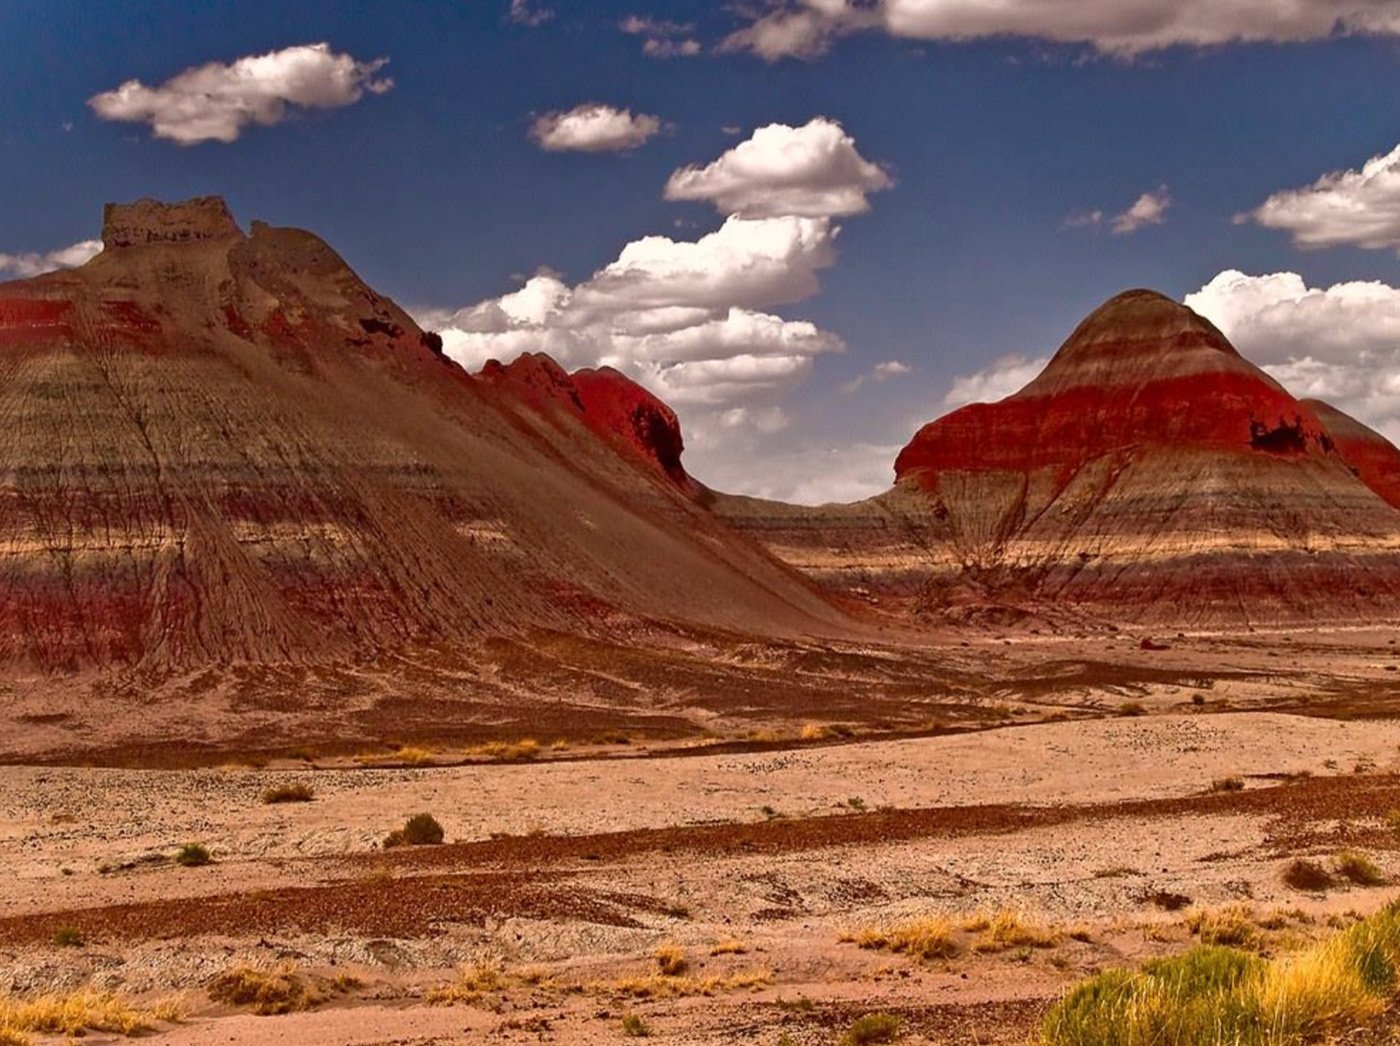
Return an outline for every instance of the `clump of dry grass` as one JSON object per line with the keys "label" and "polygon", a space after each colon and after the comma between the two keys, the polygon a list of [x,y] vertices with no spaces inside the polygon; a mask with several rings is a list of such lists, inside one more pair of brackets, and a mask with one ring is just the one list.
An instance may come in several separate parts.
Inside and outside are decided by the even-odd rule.
{"label": "clump of dry grass", "polygon": [[773,979],[772,971],[764,968],[753,968],[726,975],[714,975],[706,977],[684,976],[667,976],[656,972],[604,982],[594,982],[587,987],[597,993],[637,999],[661,999],[688,996],[711,996],[729,992],[758,989],[771,983]]}
{"label": "clump of dry grass", "polygon": [[511,742],[496,741],[474,746],[466,752],[469,757],[490,759],[499,762],[525,762],[534,760],[539,756],[542,747],[538,739],[526,738]]}
{"label": "clump of dry grass", "polygon": [[1189,932],[1198,937],[1204,945],[1218,945],[1249,949],[1258,948],[1261,940],[1252,909],[1243,905],[1234,905],[1216,910],[1203,910],[1195,912],[1184,921]]}
{"label": "clump of dry grass", "polygon": [[311,786],[305,783],[299,782],[271,787],[263,792],[261,798],[263,803],[270,805],[275,804],[311,802],[314,798],[314,791]]}
{"label": "clump of dry grass", "polygon": [[710,949],[709,954],[713,957],[728,955],[740,955],[748,953],[748,947],[742,942],[733,938],[726,938],[715,943]]}
{"label": "clump of dry grass", "polygon": [[423,997],[430,1005],[448,1005],[477,1002],[485,995],[503,987],[505,980],[504,970],[498,963],[483,961],[459,969],[457,979],[451,983],[430,989]]}
{"label": "clump of dry grass", "polygon": [[1015,948],[1053,948],[1060,942],[1061,936],[1057,930],[1040,924],[1028,918],[1025,914],[1012,909],[1004,909],[989,917],[978,918],[977,924],[983,927],[978,938],[973,944],[973,950],[985,953],[1000,952]]}
{"label": "clump of dry grass", "polygon": [[183,1018],[185,1008],[177,1001],[171,1000],[143,1008],[135,1007],[116,994],[87,989],[65,994],[47,994],[28,999],[0,996],[0,1043],[4,1046],[28,1046],[30,1034],[80,1036],[93,1031],[131,1036],[152,1030],[157,1024],[174,1022]]}
{"label": "clump of dry grass", "polygon": [[1338,853],[1334,859],[1334,866],[1339,875],[1355,884],[1365,886],[1378,886],[1386,883],[1386,877],[1379,867],[1368,857],[1359,851],[1348,849]]}
{"label": "clump of dry grass", "polygon": [[661,975],[669,977],[677,977],[684,973],[689,967],[689,961],[683,950],[678,946],[672,943],[665,943],[654,952],[654,957]]}
{"label": "clump of dry grass", "polygon": [[295,963],[284,963],[271,967],[242,964],[225,971],[208,982],[206,990],[211,1000],[235,1006],[250,1006],[258,1015],[278,1015],[310,1009],[326,1000],[326,994],[304,977]]}
{"label": "clump of dry grass", "polygon": [[1307,892],[1318,892],[1326,890],[1335,885],[1335,878],[1326,868],[1316,862],[1301,858],[1292,861],[1284,871],[1282,877],[1285,884],[1294,889]]}
{"label": "clump of dry grass", "polygon": [[954,935],[954,927],[948,919],[940,916],[931,916],[889,926],[873,926],[843,933],[839,939],[846,943],[854,943],[864,949],[889,951],[926,961],[952,958],[960,951]]}
{"label": "clump of dry grass", "polygon": [[1245,783],[1242,777],[1236,776],[1228,776],[1230,777],[1219,778],[1213,781],[1210,787],[1210,792],[1231,792],[1242,791],[1245,787]]}
{"label": "clump of dry grass", "polygon": [[887,1013],[873,1013],[861,1016],[853,1022],[841,1040],[842,1046],[870,1046],[876,1044],[892,1043],[898,1038],[902,1023],[899,1018]]}

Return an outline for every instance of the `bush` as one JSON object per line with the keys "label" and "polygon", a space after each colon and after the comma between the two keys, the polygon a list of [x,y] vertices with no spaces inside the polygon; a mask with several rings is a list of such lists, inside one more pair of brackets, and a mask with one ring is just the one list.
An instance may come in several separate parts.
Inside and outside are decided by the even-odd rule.
{"label": "bush", "polygon": [[262,802],[269,805],[274,804],[310,802],[314,799],[314,791],[310,786],[304,783],[294,783],[272,787],[262,793]]}
{"label": "bush", "polygon": [[621,1025],[624,1036],[629,1037],[648,1037],[651,1033],[649,1027],[641,1016],[634,1014],[627,1014],[622,1018]]}
{"label": "bush", "polygon": [[866,1014],[854,1021],[844,1036],[843,1042],[849,1046],[866,1046],[866,1044],[891,1043],[897,1039],[902,1024],[898,1017],[884,1013]]}
{"label": "bush", "polygon": [[408,845],[437,845],[443,843],[445,835],[443,828],[430,813],[418,813],[407,820],[403,828],[394,831],[386,839],[384,844],[386,848]]}
{"label": "bush", "polygon": [[683,974],[689,968],[689,962],[683,950],[674,944],[665,944],[658,948],[654,955],[659,969],[662,975],[673,977]]}
{"label": "bush", "polygon": [[81,947],[85,942],[84,936],[80,930],[71,926],[63,926],[56,931],[53,938],[54,945],[62,947]]}
{"label": "bush", "polygon": [[1203,944],[1250,948],[1256,947],[1260,942],[1260,936],[1254,920],[1253,913],[1248,907],[1237,905],[1214,911],[1200,911],[1188,918],[1186,924],[1191,933],[1198,936]]}
{"label": "bush", "polygon": [[889,951],[906,955],[920,960],[951,959],[958,951],[951,923],[945,918],[933,916],[885,928],[872,927],[843,935],[842,940],[853,943],[864,949]]}
{"label": "bush", "polygon": [[1355,884],[1365,886],[1374,886],[1383,885],[1386,880],[1384,873],[1369,857],[1355,850],[1343,850],[1335,857],[1335,867],[1338,874]]}
{"label": "bush", "polygon": [[198,867],[212,863],[212,857],[208,849],[200,843],[190,842],[181,847],[174,857],[176,863],[185,867]]}
{"label": "bush", "polygon": [[1209,791],[1216,792],[1232,792],[1241,791],[1245,788],[1245,784],[1242,778],[1237,776],[1229,776],[1231,777],[1220,778],[1213,781]]}
{"label": "bush", "polygon": [[1334,877],[1327,869],[1313,861],[1302,859],[1296,859],[1285,870],[1282,877],[1285,884],[1296,890],[1311,892],[1321,892],[1335,885]]}
{"label": "bush", "polygon": [[208,983],[206,990],[211,1000],[232,1005],[249,1006],[259,1015],[277,1015],[308,1009],[322,1001],[325,997],[307,984],[294,964],[283,964],[269,969],[248,965],[240,965],[219,974]]}

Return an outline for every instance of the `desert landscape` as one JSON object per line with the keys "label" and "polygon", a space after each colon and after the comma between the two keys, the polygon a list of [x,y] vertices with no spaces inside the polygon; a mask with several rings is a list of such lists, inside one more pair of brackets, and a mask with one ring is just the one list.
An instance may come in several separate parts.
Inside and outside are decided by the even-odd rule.
{"label": "desert landscape", "polygon": [[[322,17],[362,45],[419,43],[435,56],[401,70],[316,42],[266,49],[290,29],[261,11],[118,3],[120,16],[62,2],[46,13],[0,7],[0,40],[28,41],[0,71],[27,143],[51,122],[74,151],[0,172],[0,241],[80,226],[72,247],[0,257],[0,1046],[141,1040],[164,1044],[759,1043],[768,1046],[1371,1046],[1400,1041],[1400,448],[1400,292],[1376,277],[1311,288],[1298,273],[1226,270],[1186,293],[1227,246],[1259,262],[1278,229],[1342,282],[1340,251],[1400,250],[1400,151],[1279,191],[1275,170],[1310,170],[1365,125],[1364,113],[1272,153],[1287,120],[1238,84],[1332,85],[1391,56],[1400,16],[1391,1],[1253,6],[946,4],[939,0],[790,0],[730,5],[422,4],[411,20],[313,5],[280,15],[306,33]],[[1177,173],[1118,206],[1069,207],[1067,169],[1107,192],[1149,160]],[[859,262],[818,323],[773,313],[816,295],[838,240]],[[1204,165],[1186,142],[1219,132],[1229,111],[1265,159]],[[600,101],[545,108],[623,82],[651,86],[691,122]],[[913,243],[870,202],[906,193],[908,226],[949,232]],[[244,55],[159,71],[219,33]],[[906,77],[941,77],[948,130]],[[890,160],[868,160],[848,128],[865,120]],[[46,97],[76,100],[87,126],[36,107]],[[479,300],[438,309],[448,279]],[[1001,185],[978,230],[959,224]],[[250,220],[243,199],[298,223]],[[439,205],[460,182],[472,207]]]}

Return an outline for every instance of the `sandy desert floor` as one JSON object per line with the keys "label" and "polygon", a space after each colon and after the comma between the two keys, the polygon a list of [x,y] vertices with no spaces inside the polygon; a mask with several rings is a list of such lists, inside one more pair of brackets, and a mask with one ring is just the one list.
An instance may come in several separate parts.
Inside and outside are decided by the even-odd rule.
{"label": "sandy desert floor", "polygon": [[[611,746],[583,738],[513,764],[461,749],[277,757],[192,769],[146,769],[25,763],[0,766],[0,990],[18,998],[91,986],[144,1006],[178,996],[184,1017],[156,1023],[160,1043],[288,1043],[623,1042],[625,1019],[662,1043],[835,1043],[858,1016],[880,1011],[900,1018],[902,1043],[1026,1043],[1052,1001],[1087,973],[1185,947],[1222,918],[1265,952],[1286,952],[1392,900],[1400,888],[1339,881],[1323,891],[1288,887],[1281,873],[1298,856],[1328,864],[1343,850],[1361,851],[1400,882],[1400,722],[1395,716],[1392,633],[1175,640],[1172,650],[1140,654],[1133,637],[1096,641],[1098,652],[1022,639],[964,650],[999,681],[960,698],[972,710],[954,731],[822,717],[816,700],[797,718],[725,712],[732,730]],[[951,954],[924,959],[876,947],[880,931],[931,918],[947,920]],[[281,977],[264,1004],[297,1012],[260,1016],[255,1002],[215,1001],[209,990],[225,972],[247,966]],[[416,812],[431,812],[446,830],[445,845],[383,849],[384,836]],[[311,802],[265,804],[267,789],[305,783]],[[213,863],[183,868],[170,858],[189,841],[207,847]]]}

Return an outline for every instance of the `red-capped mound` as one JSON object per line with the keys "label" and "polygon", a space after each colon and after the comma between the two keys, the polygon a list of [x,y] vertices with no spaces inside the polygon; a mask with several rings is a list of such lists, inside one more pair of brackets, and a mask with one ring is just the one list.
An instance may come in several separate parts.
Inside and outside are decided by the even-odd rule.
{"label": "red-capped mound", "polygon": [[1325,428],[1337,453],[1358,478],[1392,506],[1400,509],[1400,450],[1380,434],[1324,401],[1312,399],[1302,401],[1314,414]]}
{"label": "red-capped mound", "polygon": [[387,658],[537,630],[605,637],[653,620],[759,633],[843,629],[844,621],[808,586],[747,542],[715,540],[723,528],[678,491],[680,438],[673,414],[619,375],[559,376],[542,363],[515,385],[542,401],[567,404],[581,422],[543,439],[514,398],[464,373],[398,305],[368,288],[329,246],[310,233],[255,223],[246,236],[217,197],[173,205],[146,201],[107,208],[103,252],[82,268],[0,285],[0,405],[7,427],[0,449],[0,670],[149,671],[289,661],[316,666]]}
{"label": "red-capped mound", "polygon": [[1293,396],[1241,356],[1211,323],[1160,294],[1138,289],[1111,299],[1076,329],[1040,375],[1019,392],[996,403],[969,405],[923,427],[896,460],[896,490],[861,504],[803,511],[734,500],[716,503],[721,514],[763,536],[773,550],[826,583],[891,601],[903,596],[923,611],[1000,620],[1053,616],[1203,625],[1400,617],[1400,514],[1395,510],[1400,461],[1391,445]]}
{"label": "red-capped mound", "polygon": [[1155,291],[1134,290],[1115,297],[1086,319],[1053,357],[1046,369],[1021,391],[997,403],[969,405],[923,427],[899,455],[895,465],[897,480],[935,480],[939,471],[1063,468],[1066,482],[1084,462],[1131,448],[1158,445],[1262,451],[1280,455],[1327,454],[1327,434],[1312,410],[1239,355],[1214,325]]}
{"label": "red-capped mound", "polygon": [[484,382],[511,395],[534,412],[558,424],[577,422],[624,454],[660,471],[683,490],[694,491],[695,485],[682,466],[683,441],[679,422],[673,411],[650,392],[612,368],[584,369],[570,374],[545,354],[526,353],[507,365],[495,360],[488,361],[477,376]]}

